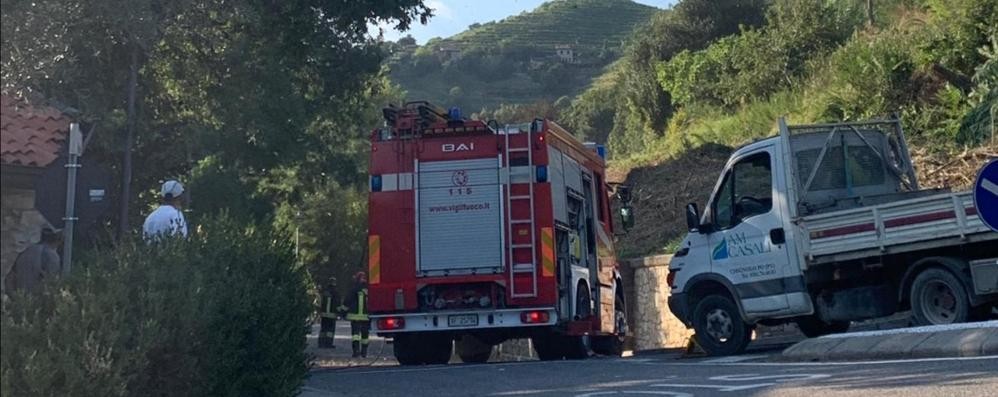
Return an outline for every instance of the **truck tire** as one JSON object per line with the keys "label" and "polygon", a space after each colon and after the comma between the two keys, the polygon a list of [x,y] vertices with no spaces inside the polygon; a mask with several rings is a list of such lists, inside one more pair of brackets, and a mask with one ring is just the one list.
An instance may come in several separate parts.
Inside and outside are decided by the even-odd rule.
{"label": "truck tire", "polygon": [[433,335],[435,336],[423,338],[421,342],[425,345],[424,352],[424,362],[429,365],[446,364],[449,362],[453,353],[454,341],[450,337],[441,335]]}
{"label": "truck tire", "polygon": [[492,354],[493,349],[493,345],[483,342],[477,337],[470,335],[463,335],[460,339],[455,342],[455,349],[458,356],[463,363],[484,363],[488,361]]}
{"label": "truck tire", "polygon": [[595,353],[608,356],[614,356],[618,357],[622,355],[624,342],[627,332],[627,321],[625,308],[622,299],[618,296],[615,300],[615,327],[613,335],[601,336],[592,338],[592,348]]}
{"label": "truck tire", "polygon": [[720,356],[737,354],[743,352],[751,339],[751,327],[745,323],[735,303],[726,296],[714,294],[703,298],[696,306],[693,312],[693,324],[697,341],[707,354],[714,356]]}
{"label": "truck tire", "polygon": [[803,317],[796,319],[797,326],[803,334],[809,338],[819,337],[824,335],[847,332],[851,324],[849,321],[835,321],[828,323],[823,321],[815,315]]}
{"label": "truck tire", "polygon": [[403,366],[430,364],[447,364],[450,360],[452,353],[453,341],[448,337],[441,335],[422,335],[402,334],[396,335],[393,339],[393,351],[397,361]]}
{"label": "truck tire", "polygon": [[[555,335],[555,344],[561,346],[559,347],[565,359],[576,360],[588,358],[591,347],[591,340],[589,335]],[[591,296],[589,290],[584,283],[580,282],[578,286],[575,320],[590,320],[593,314]]]}
{"label": "truck tire", "polygon": [[934,267],[922,271],[915,279],[912,284],[910,300],[912,309],[912,317],[916,325],[925,325],[948,324],[966,322],[969,318],[971,309],[967,293],[963,284],[949,271]]}
{"label": "truck tire", "polygon": [[531,342],[539,360],[544,361],[562,360],[565,355],[561,345],[556,335],[551,334],[551,335],[538,336],[531,338]]}
{"label": "truck tire", "polygon": [[422,346],[412,335],[401,334],[395,336],[393,339],[393,351],[396,358],[400,365],[406,366],[413,365],[419,365],[424,364],[421,350]]}

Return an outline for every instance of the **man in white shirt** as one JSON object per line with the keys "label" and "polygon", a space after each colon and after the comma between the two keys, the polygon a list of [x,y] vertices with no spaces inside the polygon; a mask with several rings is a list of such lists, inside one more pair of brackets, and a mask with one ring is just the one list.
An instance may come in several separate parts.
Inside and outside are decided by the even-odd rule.
{"label": "man in white shirt", "polygon": [[182,184],[175,180],[168,180],[161,186],[161,205],[146,218],[143,227],[143,236],[148,241],[152,241],[164,237],[169,237],[178,236],[185,237],[189,234],[185,218],[180,209],[181,201],[181,197],[184,192],[184,188]]}

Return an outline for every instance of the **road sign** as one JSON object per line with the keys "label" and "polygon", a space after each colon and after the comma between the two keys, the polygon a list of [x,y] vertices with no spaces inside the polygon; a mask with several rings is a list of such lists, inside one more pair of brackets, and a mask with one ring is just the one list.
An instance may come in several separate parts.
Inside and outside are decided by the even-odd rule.
{"label": "road sign", "polygon": [[998,159],[992,159],[979,171],[974,187],[974,199],[978,214],[982,221],[993,230],[998,231]]}

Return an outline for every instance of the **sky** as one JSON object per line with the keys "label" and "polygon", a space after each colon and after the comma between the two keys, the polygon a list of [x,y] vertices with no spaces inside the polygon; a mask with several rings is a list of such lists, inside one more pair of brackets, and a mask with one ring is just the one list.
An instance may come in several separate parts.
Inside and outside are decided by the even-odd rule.
{"label": "sky", "polygon": [[[499,20],[526,11],[532,10],[545,2],[545,0],[425,0],[425,4],[434,10],[434,15],[425,26],[417,22],[406,32],[398,32],[385,25],[381,25],[384,30],[384,40],[394,41],[410,33],[415,38],[418,44],[423,44],[429,39],[435,37],[448,37],[464,31],[473,23],[482,23]],[[639,3],[659,8],[667,8],[672,6],[677,0],[633,0]],[[372,33],[376,33],[378,28],[372,26]]]}

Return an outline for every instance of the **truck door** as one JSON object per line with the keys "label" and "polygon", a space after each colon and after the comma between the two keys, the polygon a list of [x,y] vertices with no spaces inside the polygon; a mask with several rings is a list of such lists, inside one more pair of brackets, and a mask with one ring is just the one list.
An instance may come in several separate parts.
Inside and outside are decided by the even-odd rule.
{"label": "truck door", "polygon": [[745,313],[769,313],[789,310],[788,292],[800,292],[804,288],[799,277],[786,277],[788,255],[783,243],[781,211],[774,210],[773,199],[775,195],[773,179],[774,156],[770,145],[758,152],[748,154],[738,159],[728,168],[720,187],[711,201],[710,209],[713,227],[709,240],[712,271],[732,281]]}

